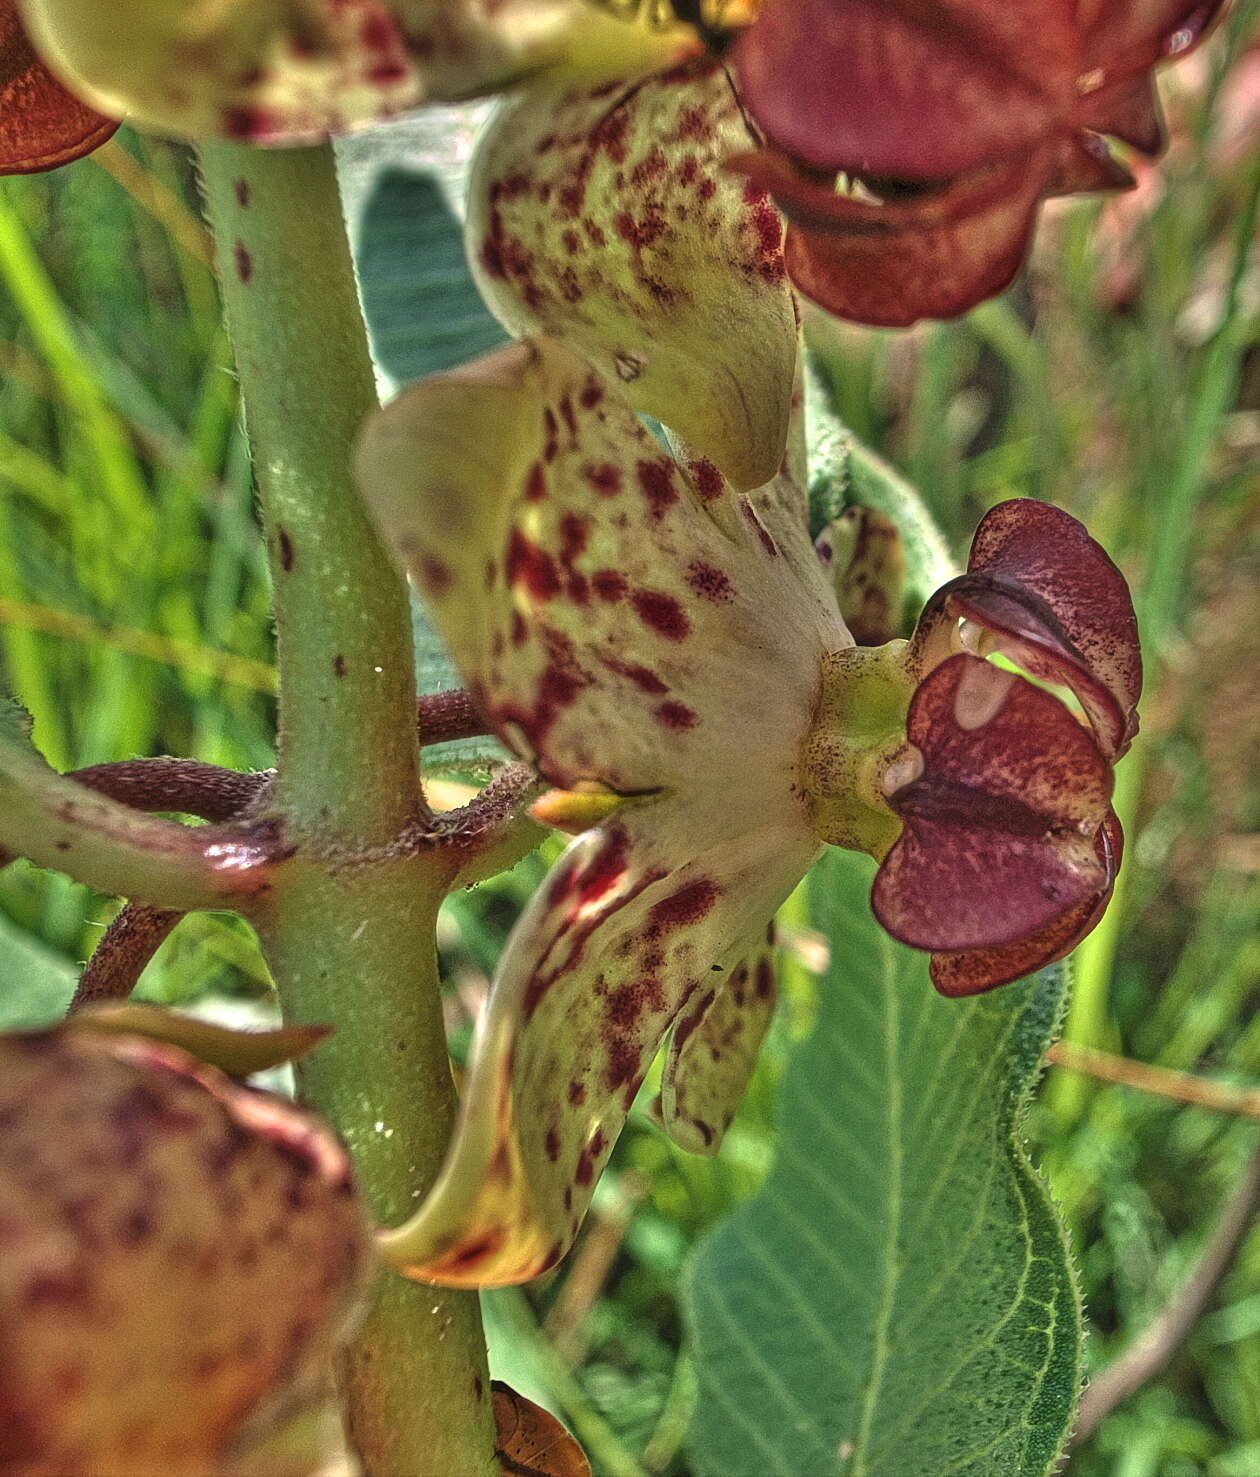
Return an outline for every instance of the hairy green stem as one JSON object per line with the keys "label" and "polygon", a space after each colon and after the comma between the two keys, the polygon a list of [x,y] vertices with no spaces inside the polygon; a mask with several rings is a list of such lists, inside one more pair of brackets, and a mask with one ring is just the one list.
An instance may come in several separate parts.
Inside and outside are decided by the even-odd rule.
{"label": "hairy green stem", "polygon": [[[421,791],[409,612],[405,588],[357,497],[348,467],[352,443],[376,396],[330,149],[256,150],[216,143],[202,148],[204,180],[264,517],[274,585],[279,667],[279,765],[272,800],[285,842],[297,848],[258,922],[287,1020],[330,1022],[337,1034],[299,1066],[302,1095],[333,1121],[351,1148],[371,1210],[388,1224],[404,1219],[436,1175],[452,1128],[454,1104],[438,991],[434,938],[436,911],[454,872],[451,861],[408,843],[430,820]],[[496,1470],[484,1342],[475,1294],[420,1287],[386,1272],[367,1320],[343,1362],[343,1388],[350,1436],[369,1477],[486,1477]]]}
{"label": "hairy green stem", "polygon": [[143,814],[50,769],[23,739],[0,732],[0,857],[20,855],[102,891],[182,910],[241,906],[269,886],[276,847],[264,828],[190,828]]}

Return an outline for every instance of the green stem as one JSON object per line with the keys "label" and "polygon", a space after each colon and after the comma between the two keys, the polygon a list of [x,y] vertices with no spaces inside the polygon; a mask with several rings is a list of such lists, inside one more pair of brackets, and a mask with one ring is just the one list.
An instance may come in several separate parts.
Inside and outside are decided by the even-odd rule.
{"label": "green stem", "polygon": [[[285,841],[297,848],[258,923],[287,1020],[332,1022],[337,1034],[300,1066],[302,1095],[334,1122],[352,1150],[372,1212],[386,1224],[402,1221],[435,1178],[453,1125],[454,1102],[438,990],[433,926],[454,865],[407,844],[428,817],[420,785],[409,611],[406,591],[353,487],[348,465],[354,437],[377,400],[330,149],[256,150],[215,143],[202,148],[205,187],[253,452],[274,583],[279,670],[279,761],[274,801]],[[341,1370],[349,1430],[368,1477],[487,1477],[496,1470],[485,1352],[476,1294],[426,1288],[388,1273]]]}
{"label": "green stem", "polygon": [[102,891],[176,909],[242,907],[273,882],[274,842],[265,832],[243,828],[193,828],[158,819],[124,806],[49,768],[35,750],[18,737],[0,731],[0,859],[17,854]]}

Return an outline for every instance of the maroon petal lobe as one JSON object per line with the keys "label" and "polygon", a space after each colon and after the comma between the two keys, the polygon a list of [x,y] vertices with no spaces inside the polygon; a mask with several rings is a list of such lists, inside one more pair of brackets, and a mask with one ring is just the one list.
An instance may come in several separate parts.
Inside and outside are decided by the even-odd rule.
{"label": "maroon petal lobe", "polygon": [[0,0],[0,174],[36,173],[71,162],[100,146],[118,129],[118,121],[105,118],[82,103],[58,82],[34,53],[17,13],[16,0]]}
{"label": "maroon petal lobe", "polygon": [[888,796],[905,827],[877,874],[872,893],[874,912],[890,934],[913,947],[946,952],[1006,946],[1044,929],[1106,888],[1107,870],[1098,857],[1094,840],[1108,812],[1112,786],[1111,769],[1090,734],[1058,699],[1020,677],[965,653],[948,659],[920,684],[910,705],[906,734],[923,761],[921,773]]}
{"label": "maroon petal lobe", "polygon": [[1084,97],[1078,109],[1078,121],[1083,128],[1118,138],[1150,158],[1162,153],[1167,141],[1162,114],[1152,78],[1146,73],[1116,86]]}
{"label": "maroon petal lobe", "polygon": [[1038,205],[1057,171],[1059,148],[1052,145],[1014,163],[977,172],[942,190],[881,202],[854,198],[802,172],[784,155],[768,149],[732,160],[732,165],[768,190],[794,225],[788,231],[784,252],[789,275],[800,291],[834,314],[876,326],[906,326],[924,317],[953,317],[1005,289],[1025,259]]}
{"label": "maroon petal lobe", "polygon": [[988,629],[1001,651],[1037,678],[1071,687],[1081,702],[1107,757],[1113,760],[1126,750],[1137,730],[1136,705],[1142,688],[1142,666],[1136,618],[1127,583],[1118,568],[1080,522],[1058,508],[1030,499],[1014,499],[996,506],[982,521],[973,540],[967,573],[943,588],[930,604],[945,599],[950,614],[965,617]]}
{"label": "maroon petal lobe", "polygon": [[1118,817],[1111,811],[1095,840],[1097,854],[1108,875],[1105,887],[1047,927],[1018,942],[1000,948],[933,954],[929,971],[936,989],[945,996],[959,998],[981,993],[1026,976],[1066,956],[1098,925],[1110,901],[1123,850],[1123,834]]}
{"label": "maroon petal lobe", "polygon": [[771,142],[817,168],[917,180],[940,180],[1009,157],[1048,137],[1067,119],[1074,104],[1079,45],[1073,0],[993,4],[986,0],[781,0],[771,4],[735,47],[734,64],[749,111]]}
{"label": "maroon petal lobe", "polygon": [[1182,57],[1200,43],[1224,8],[1224,0],[1086,0],[1078,7],[1083,37],[1083,79],[1101,90],[1137,76],[1163,61]]}

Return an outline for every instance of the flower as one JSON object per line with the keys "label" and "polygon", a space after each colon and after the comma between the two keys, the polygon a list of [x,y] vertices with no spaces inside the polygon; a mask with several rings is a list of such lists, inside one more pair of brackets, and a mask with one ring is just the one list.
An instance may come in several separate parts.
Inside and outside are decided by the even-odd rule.
{"label": "flower", "polygon": [[[872,900],[885,927],[917,947],[938,949],[938,983],[949,993],[974,993],[1062,955],[1100,915],[1117,860],[1109,765],[1131,734],[1139,676],[1131,607],[1121,576],[1073,518],[1037,502],[1004,503],[981,524],[968,573],[934,596],[912,641],[856,648],[808,535],[799,456],[763,488],[741,495],[710,461],[681,446],[667,456],[613,382],[565,344],[540,337],[408,389],[373,422],[361,453],[361,483],[496,733],[596,823],[572,843],[511,934],[479,1030],[461,1124],[438,1186],[394,1252],[417,1276],[453,1284],[519,1281],[552,1266],[572,1240],[606,1156],[663,1037],[674,1028],[661,1104],[666,1127],[689,1148],[713,1150],[742,1092],[773,1002],[765,931],[774,912],[829,840],[881,857]],[[1072,688],[1090,720],[1084,725],[1058,697],[974,654],[989,642],[1035,677]]]}
{"label": "flower", "polygon": [[642,72],[677,60],[696,45],[694,30],[681,24],[658,28],[647,13],[627,21],[582,0],[183,0],[129,0],[125,6],[101,6],[97,0],[24,0],[24,14],[41,53],[84,96],[109,112],[128,115],[154,129],[195,136],[218,135],[273,144],[313,143],[348,127],[407,110],[427,101],[465,97],[498,89],[538,70],[569,68],[589,72]]}
{"label": "flower", "polygon": [[[460,1122],[439,1181],[411,1221],[384,1237],[383,1252],[412,1276],[456,1286],[519,1282],[552,1266],[572,1243],[603,1165],[660,1042],[670,1036],[659,1107],[666,1130],[688,1149],[714,1152],[740,1098],[774,1007],[771,916],[828,843],[864,849],[880,861],[872,902],[889,931],[933,953],[937,987],[956,995],[991,987],[1063,954],[1101,915],[1119,859],[1119,832],[1110,813],[1111,765],[1131,737],[1140,676],[1132,609],[1121,575],[1075,520],[1033,501],[1002,505],[981,525],[967,571],[931,598],[912,640],[858,648],[837,606],[849,562],[828,573],[809,536],[795,304],[782,274],[779,221],[764,193],[721,168],[724,151],[745,128],[722,70],[704,62],[626,87],[526,89],[487,131],[474,167],[467,243],[492,307],[525,341],[409,389],[370,423],[360,450],[360,484],[494,731],[554,787],[537,813],[578,834],[512,931],[477,1032]],[[764,389],[749,397],[740,370],[761,352]],[[646,410],[671,427],[667,448],[641,420]],[[1069,688],[1087,721],[1040,685]],[[984,661],[996,649],[1029,676]]]}
{"label": "flower", "polygon": [[914,0],[775,0],[739,39],[733,56],[742,95],[768,143],[734,163],[771,192],[791,221],[785,257],[793,280],[804,293],[838,315],[884,326],[958,314],[1007,286],[1024,259],[1040,203],[1051,195],[1131,187],[1133,179],[1105,142],[1110,136],[1151,157],[1162,151],[1163,133],[1151,72],[1160,61],[1185,54],[1200,40],[1221,8],[1220,0],[1020,0],[995,7],[980,0],[948,0],[926,7]]}
{"label": "flower", "polygon": [[0,174],[34,173],[58,167],[91,152],[112,136],[118,124],[82,104],[54,78],[35,54],[18,13],[17,0],[0,0]]}
{"label": "flower", "polygon": [[[324,1125],[286,1100],[246,1088],[173,1046],[136,1035],[107,1032],[77,1016],[53,1030],[0,1036],[0,1216],[5,1232],[4,1272],[0,1282],[0,1352],[4,1366],[4,1466],[22,1472],[203,1472],[231,1468],[324,1398],[330,1366],[375,1271],[367,1216],[356,1197],[347,1153]],[[303,1453],[320,1433],[291,1430]],[[323,1469],[322,1453],[312,1450],[310,1470]]]}

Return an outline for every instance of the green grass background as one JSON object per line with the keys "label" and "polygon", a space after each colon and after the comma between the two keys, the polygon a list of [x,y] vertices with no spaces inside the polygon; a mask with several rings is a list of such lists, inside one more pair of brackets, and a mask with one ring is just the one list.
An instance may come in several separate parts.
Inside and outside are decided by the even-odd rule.
{"label": "green grass background", "polygon": [[[958,322],[900,335],[834,327],[822,333],[848,423],[917,483],[957,548],[989,505],[1009,495],[1045,496],[1084,516],[1126,569],[1137,593],[1150,674],[1140,741],[1120,772],[1120,802],[1131,841],[1123,886],[1105,924],[1078,954],[1072,1039],[1236,1084],[1260,1086],[1260,289],[1254,247],[1260,144],[1238,132],[1256,63],[1246,49],[1256,7],[1242,6],[1202,63],[1203,84],[1177,101],[1178,142],[1145,212],[1086,201],[1050,213],[1031,268],[1013,291]],[[0,183],[0,680],[35,716],[37,742],[58,768],[168,752],[248,769],[271,763],[272,685],[268,590],[233,379],[188,158],[178,147],[125,132],[106,150],[55,175]],[[808,1024],[808,992],[789,966],[787,999],[744,1108],[716,1164],[681,1155],[641,1116],[622,1139],[579,1252],[553,1280],[486,1300],[498,1359],[508,1378],[545,1396],[575,1423],[601,1475],[686,1474],[681,1444],[693,1389],[673,1294],[691,1242],[761,1181],[772,1156],[776,1087],[788,1045]],[[1054,1071],[1047,1076],[1031,1122],[1035,1145],[1073,1232],[1088,1306],[1095,1368],[1138,1334],[1187,1271],[1260,1135],[1257,1124]],[[1167,1372],[1115,1412],[1069,1465],[1073,1477],[1260,1477],[1260,1235],[1253,1234]],[[27,1024],[55,1013],[116,904],[20,862],[0,873],[0,1024]],[[248,928],[223,916],[186,919],[143,978],[142,996],[178,1005],[206,999],[267,1010],[268,977]],[[544,865],[533,857],[513,874],[447,905],[440,939],[456,1054],[508,926]],[[810,923],[801,894],[789,906],[789,934],[807,948]]]}

